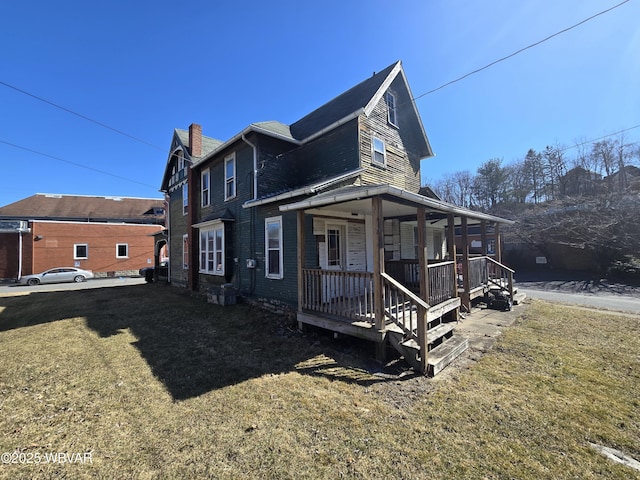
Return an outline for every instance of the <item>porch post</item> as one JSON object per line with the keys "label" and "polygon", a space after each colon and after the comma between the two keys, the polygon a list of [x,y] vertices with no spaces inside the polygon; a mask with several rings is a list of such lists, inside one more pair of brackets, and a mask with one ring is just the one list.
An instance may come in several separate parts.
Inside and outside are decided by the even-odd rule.
{"label": "porch post", "polygon": [[[452,297],[459,297],[457,278],[457,256],[455,240],[455,218],[453,214],[448,214],[447,219],[448,223],[447,228],[447,248],[449,255],[449,260],[454,262],[451,290]],[[455,321],[459,321],[459,308],[456,308],[453,315]]]}
{"label": "porch post", "polygon": [[462,250],[462,264],[463,286],[463,294],[461,300],[467,311],[471,311],[469,267],[469,249],[468,226],[468,221],[466,216],[461,216]]}
{"label": "porch post", "polygon": [[305,247],[305,212],[302,210],[297,210],[297,257],[298,277],[297,281],[298,297],[298,312],[302,312],[304,301],[304,277],[303,270],[306,256]]}
{"label": "porch post", "polygon": [[481,220],[481,235],[482,253],[483,257],[488,255],[487,240],[487,224],[485,220]]}
{"label": "porch post", "polygon": [[[420,296],[428,305],[429,301],[429,281],[428,272],[426,236],[426,210],[424,206],[418,206],[417,211],[418,245],[418,250],[420,289]],[[427,373],[427,352],[428,348],[427,333],[427,309],[420,305],[418,307],[417,329],[418,341],[420,349],[420,366],[423,373]]]}
{"label": "porch post", "polygon": [[[383,222],[382,201],[379,196],[374,196],[372,200],[373,242],[373,266],[374,294],[374,310],[375,326],[376,330],[380,331],[384,330],[385,325],[383,300],[384,302],[382,279],[381,274],[384,270],[384,255]],[[386,340],[376,344],[376,358],[380,361],[384,361],[386,356]]]}
{"label": "porch post", "polygon": [[500,224],[496,222],[495,225],[495,251],[496,259],[499,263],[503,263],[502,260],[502,252],[500,230],[499,228]]}

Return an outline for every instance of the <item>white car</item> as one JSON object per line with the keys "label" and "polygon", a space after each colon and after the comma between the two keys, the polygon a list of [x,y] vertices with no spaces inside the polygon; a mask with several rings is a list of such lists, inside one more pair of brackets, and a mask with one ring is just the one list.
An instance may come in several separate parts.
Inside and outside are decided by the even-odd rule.
{"label": "white car", "polygon": [[57,268],[53,268],[38,274],[26,275],[20,278],[17,283],[21,284],[34,286],[43,283],[53,283],[74,282],[79,283],[91,278],[94,276],[92,271],[80,269],[72,267],[59,267]]}

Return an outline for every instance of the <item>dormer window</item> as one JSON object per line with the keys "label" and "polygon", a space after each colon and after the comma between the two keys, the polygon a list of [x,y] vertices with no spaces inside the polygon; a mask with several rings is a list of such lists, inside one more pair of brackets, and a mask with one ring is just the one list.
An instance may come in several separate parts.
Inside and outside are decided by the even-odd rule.
{"label": "dormer window", "polygon": [[382,166],[386,165],[386,153],[385,142],[377,137],[373,137],[372,142],[373,151],[372,156],[372,160],[374,164],[382,165]]}
{"label": "dormer window", "polygon": [[388,112],[388,123],[396,127],[398,126],[397,120],[396,99],[395,95],[390,92],[386,92],[386,100]]}
{"label": "dormer window", "polygon": [[178,171],[182,170],[185,166],[184,157],[184,155],[182,151],[178,151],[176,155],[177,155],[177,167]]}

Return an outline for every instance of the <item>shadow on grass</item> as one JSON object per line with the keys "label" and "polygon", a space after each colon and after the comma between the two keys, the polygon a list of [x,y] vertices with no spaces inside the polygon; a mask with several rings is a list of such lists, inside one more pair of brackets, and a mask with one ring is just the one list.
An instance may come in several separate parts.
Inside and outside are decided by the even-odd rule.
{"label": "shadow on grass", "polygon": [[[29,295],[0,298],[0,332],[75,318],[84,318],[87,326],[103,339],[128,331],[137,339],[133,344],[175,400],[182,400],[268,374],[295,372],[366,386],[398,378],[393,375],[383,376],[374,374],[382,368],[372,361],[373,344],[353,339],[332,343],[330,335],[314,332],[304,335],[297,332],[291,323],[261,310],[244,305],[225,307],[208,304],[200,297],[195,297],[182,290],[161,285],[141,285],[63,292],[33,293]],[[109,343],[103,348],[113,348],[118,343]]]}

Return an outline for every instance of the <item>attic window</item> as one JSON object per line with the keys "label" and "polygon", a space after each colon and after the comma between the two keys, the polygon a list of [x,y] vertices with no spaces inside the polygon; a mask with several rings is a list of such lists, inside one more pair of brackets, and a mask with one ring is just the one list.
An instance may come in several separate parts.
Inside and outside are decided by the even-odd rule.
{"label": "attic window", "polygon": [[390,92],[386,92],[386,101],[388,109],[388,122],[392,125],[398,127],[397,121],[396,98],[394,94]]}
{"label": "attic window", "polygon": [[373,149],[372,159],[373,163],[381,165],[386,165],[386,153],[385,142],[377,137],[373,137],[372,145]]}

